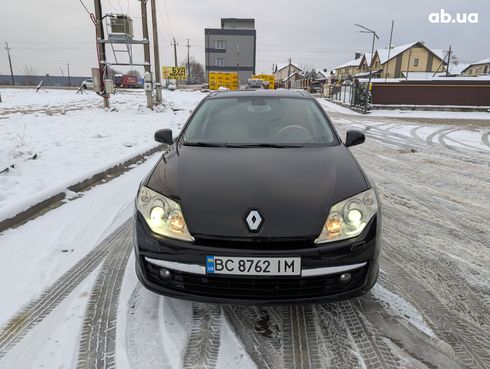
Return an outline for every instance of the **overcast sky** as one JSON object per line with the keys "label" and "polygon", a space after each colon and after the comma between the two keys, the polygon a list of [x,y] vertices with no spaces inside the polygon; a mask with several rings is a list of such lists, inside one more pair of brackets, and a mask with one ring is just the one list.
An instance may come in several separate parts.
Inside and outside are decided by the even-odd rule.
{"label": "overcast sky", "polygon": [[[447,50],[450,44],[462,63],[490,57],[490,0],[413,0],[409,1],[389,0],[295,0],[157,0],[161,65],[173,65],[173,50],[169,43],[174,35],[179,43],[178,56],[179,62],[183,60],[187,51],[185,45],[188,37],[191,44],[190,55],[204,62],[204,28],[220,28],[220,17],[240,17],[255,18],[257,33],[257,72],[270,72],[273,63],[286,63],[289,56],[297,64],[330,69],[351,59],[356,51],[370,51],[371,39],[367,34],[359,33],[354,24],[359,23],[377,31],[380,37],[375,47],[384,48],[388,46],[391,21],[396,21],[392,44],[399,45],[415,41],[424,41],[430,48]],[[95,33],[94,27],[79,0],[24,0],[16,1],[0,0],[0,74],[9,74],[8,61],[4,43],[9,42],[15,74],[22,74],[26,65],[31,67],[38,74],[66,74],[66,62],[70,63],[71,75],[90,76],[90,68],[96,66]],[[133,18],[136,37],[141,37],[140,1],[136,0],[102,0],[103,12],[129,13]],[[479,24],[431,24],[428,19],[429,14],[442,9],[454,15],[458,13],[478,13]],[[93,12],[93,0],[82,0],[89,10]],[[135,62],[141,61],[141,52],[135,50]]]}

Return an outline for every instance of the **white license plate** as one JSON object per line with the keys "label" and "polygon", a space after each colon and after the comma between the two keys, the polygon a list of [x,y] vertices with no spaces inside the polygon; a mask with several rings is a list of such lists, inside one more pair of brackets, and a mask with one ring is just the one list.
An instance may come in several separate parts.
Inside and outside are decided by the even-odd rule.
{"label": "white license plate", "polygon": [[278,258],[276,257],[234,257],[206,256],[206,270],[207,274],[231,274],[235,275],[276,276],[280,275],[284,276],[301,275],[301,258],[297,257]]}

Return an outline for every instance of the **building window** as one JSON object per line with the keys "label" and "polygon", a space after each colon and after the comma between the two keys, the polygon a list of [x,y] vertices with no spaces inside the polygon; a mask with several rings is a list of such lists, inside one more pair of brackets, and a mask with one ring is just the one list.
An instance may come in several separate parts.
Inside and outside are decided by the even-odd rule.
{"label": "building window", "polygon": [[226,49],[226,41],[222,40],[216,40],[214,41],[215,47],[215,49]]}
{"label": "building window", "polygon": [[485,74],[489,72],[489,66],[485,66],[484,74],[485,72]]}
{"label": "building window", "polygon": [[224,60],[224,58],[215,58],[215,66],[218,66],[223,67],[225,65]]}
{"label": "building window", "polygon": [[414,61],[414,67],[418,67],[419,65],[419,58],[415,58]]}

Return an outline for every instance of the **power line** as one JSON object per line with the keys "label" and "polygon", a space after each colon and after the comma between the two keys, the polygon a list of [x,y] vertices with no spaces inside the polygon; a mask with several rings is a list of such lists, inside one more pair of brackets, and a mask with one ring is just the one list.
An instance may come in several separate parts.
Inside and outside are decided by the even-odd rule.
{"label": "power line", "polygon": [[172,39],[172,35],[162,13],[162,11],[159,4],[157,4],[158,15],[160,19],[161,20],[163,25],[166,32],[169,37],[170,41]]}
{"label": "power line", "polygon": [[166,1],[167,0],[163,0],[164,5],[164,9],[168,23],[169,28],[172,34],[173,34],[173,33],[169,17],[168,12],[168,7]]}
{"label": "power line", "polygon": [[86,6],[82,0],[79,0],[82,5],[88,14],[91,15],[91,13]]}

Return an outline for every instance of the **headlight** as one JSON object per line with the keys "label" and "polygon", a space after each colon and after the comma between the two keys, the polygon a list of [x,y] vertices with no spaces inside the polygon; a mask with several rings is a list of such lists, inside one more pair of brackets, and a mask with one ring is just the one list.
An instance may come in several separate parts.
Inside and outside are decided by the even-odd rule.
{"label": "headlight", "polygon": [[367,224],[376,213],[378,209],[378,203],[374,189],[370,189],[338,203],[331,207],[330,211],[321,233],[314,243],[324,243],[346,239],[358,236],[363,231]]}
{"label": "headlight", "polygon": [[145,219],[148,225],[154,233],[167,237],[187,241],[195,241],[188,230],[179,204],[172,200],[144,186],[142,186],[139,192],[136,206]]}

